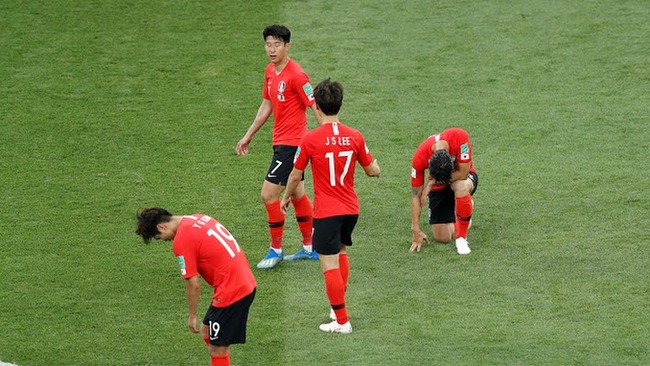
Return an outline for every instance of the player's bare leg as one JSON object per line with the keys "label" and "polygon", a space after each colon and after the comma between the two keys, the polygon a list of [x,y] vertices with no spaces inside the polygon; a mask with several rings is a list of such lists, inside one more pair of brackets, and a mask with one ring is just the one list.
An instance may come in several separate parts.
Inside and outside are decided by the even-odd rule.
{"label": "player's bare leg", "polygon": [[455,230],[454,223],[442,223],[440,224],[432,224],[431,226],[433,237],[436,242],[443,243],[448,243],[452,241],[455,237]]}

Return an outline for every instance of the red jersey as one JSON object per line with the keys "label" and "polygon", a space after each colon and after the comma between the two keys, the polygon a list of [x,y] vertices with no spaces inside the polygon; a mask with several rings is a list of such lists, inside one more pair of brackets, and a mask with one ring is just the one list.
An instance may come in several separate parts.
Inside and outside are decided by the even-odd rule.
{"label": "red jersey", "polygon": [[[472,162],[472,148],[470,142],[468,133],[464,130],[460,128],[449,128],[438,134],[433,135],[424,140],[417,149],[412,159],[411,182],[412,187],[419,187],[424,185],[425,176],[424,173],[428,168],[430,159],[433,154],[432,147],[435,143],[441,140],[446,141],[449,146],[449,153],[455,161],[455,171],[458,163],[470,163],[470,172],[476,172]],[[433,189],[435,190],[444,188],[444,185],[434,185]]]}
{"label": "red jersey", "polygon": [[256,288],[256,281],[251,271],[246,257],[234,238],[223,225],[213,218],[202,214],[197,214],[190,216],[184,216],[181,220],[176,232],[173,242],[172,249],[179,262],[182,277],[186,279],[199,275],[210,285],[214,288],[212,305],[221,308],[228,306],[250,294]]}
{"label": "red jersey", "polygon": [[363,136],[359,131],[344,125],[339,122],[325,124],[307,133],[301,141],[294,165],[296,169],[304,170],[311,160],[314,189],[314,218],[322,218],[343,215],[359,214],[358,198],[354,189],[354,173],[357,160],[363,166],[367,166],[372,163],[373,158],[367,147]]}
{"label": "red jersey", "polygon": [[275,66],[272,62],[266,67],[263,91],[263,98],[271,101],[274,122],[273,135],[273,146],[281,145],[298,146],[302,137],[307,132],[307,122],[306,109],[314,104],[313,90],[308,76],[297,62],[290,59],[282,71],[277,75]]}

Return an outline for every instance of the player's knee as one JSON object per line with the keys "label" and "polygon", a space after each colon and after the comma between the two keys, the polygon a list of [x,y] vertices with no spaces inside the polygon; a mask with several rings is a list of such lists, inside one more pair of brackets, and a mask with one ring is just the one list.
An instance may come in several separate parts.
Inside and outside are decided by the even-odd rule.
{"label": "player's knee", "polygon": [[210,345],[209,349],[210,351],[210,355],[213,356],[223,356],[229,353],[229,347],[227,346],[220,346]]}
{"label": "player's knee", "polygon": [[473,187],[473,183],[470,179],[466,179],[466,180],[461,181],[457,181],[453,183],[452,183],[451,187],[456,197],[462,197],[468,194],[472,191]]}
{"label": "player's knee", "polygon": [[435,234],[434,232],[434,239],[436,242],[443,243],[447,243],[451,242],[452,238],[452,235],[450,234],[445,233],[443,234]]}
{"label": "player's knee", "polygon": [[265,194],[264,191],[261,195],[261,199],[264,204],[268,204],[273,203],[273,202],[278,199],[274,199],[273,195],[267,194]]}
{"label": "player's knee", "polygon": [[455,237],[454,224],[453,223],[449,224],[439,224],[434,226],[432,231],[433,235],[433,239],[437,242],[442,243],[448,243],[452,241]]}

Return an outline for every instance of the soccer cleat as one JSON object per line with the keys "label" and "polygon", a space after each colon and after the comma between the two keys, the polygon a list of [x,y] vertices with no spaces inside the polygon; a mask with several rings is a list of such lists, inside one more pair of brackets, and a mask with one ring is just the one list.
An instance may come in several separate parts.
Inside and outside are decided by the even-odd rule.
{"label": "soccer cleat", "polygon": [[336,315],[335,311],[331,308],[330,307],[330,311],[329,316],[332,321],[336,321],[337,318]]}
{"label": "soccer cleat", "polygon": [[336,321],[331,321],[333,322],[319,325],[319,329],[325,332],[338,333],[343,333],[347,334],[352,332],[352,329],[351,324],[349,321],[343,324],[336,323],[338,322]]}
{"label": "soccer cleat", "polygon": [[458,254],[462,255],[466,255],[470,253],[471,251],[470,247],[469,247],[467,239],[460,237],[458,239],[457,237],[456,242],[455,242]]}
{"label": "soccer cleat", "polygon": [[290,261],[295,260],[318,260],[318,254],[314,251],[309,252],[307,251],[303,248],[295,253],[287,256],[283,259]]}
{"label": "soccer cleat", "polygon": [[265,257],[257,264],[257,268],[262,269],[269,269],[273,268],[279,263],[283,260],[284,255],[281,253],[282,254],[277,254],[273,249],[269,249],[269,251]]}

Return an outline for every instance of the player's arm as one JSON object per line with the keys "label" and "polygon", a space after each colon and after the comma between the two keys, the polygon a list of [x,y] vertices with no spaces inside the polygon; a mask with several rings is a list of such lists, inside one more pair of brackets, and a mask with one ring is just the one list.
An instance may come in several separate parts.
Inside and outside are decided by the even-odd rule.
{"label": "player's arm", "polygon": [[316,103],[313,103],[310,107],[314,115],[317,122],[317,125],[320,126],[320,115],[318,111],[318,109]]}
{"label": "player's arm", "polygon": [[248,149],[249,145],[252,140],[253,136],[257,133],[266,122],[270,116],[272,112],[272,106],[270,100],[264,98],[258,110],[256,116],[253,122],[242,139],[238,142],[236,147],[236,151],[238,155],[245,155],[248,153]]}
{"label": "player's arm", "polygon": [[294,167],[288,178],[287,184],[284,196],[281,202],[281,207],[282,211],[286,213],[288,206],[291,202],[291,198],[295,195],[297,187],[301,181],[304,170],[298,169]]}
{"label": "player's arm", "polygon": [[457,164],[457,168],[458,169],[453,171],[451,177],[451,181],[460,181],[468,179],[468,175],[470,170],[470,163],[461,163]]}
{"label": "player's arm", "polygon": [[197,274],[194,276],[186,279],[186,293],[188,305],[188,310],[189,314],[188,321],[188,327],[190,331],[194,333],[198,333],[199,331],[197,327],[197,315],[201,289],[200,288],[200,282]]}
{"label": "player's arm", "polygon": [[370,177],[379,177],[381,170],[376,159],[375,159],[368,165],[363,167],[364,170],[366,175]]}
{"label": "player's arm", "polygon": [[416,187],[412,187],[411,206],[411,220],[412,242],[409,252],[415,251],[419,252],[424,242],[428,242],[428,238],[425,233],[421,230],[420,225],[420,219],[422,208],[422,204],[421,199],[423,190],[423,186]]}

